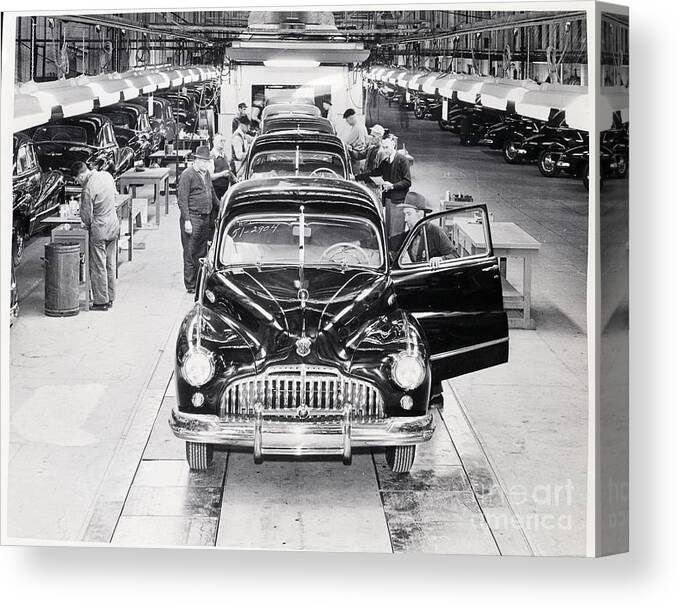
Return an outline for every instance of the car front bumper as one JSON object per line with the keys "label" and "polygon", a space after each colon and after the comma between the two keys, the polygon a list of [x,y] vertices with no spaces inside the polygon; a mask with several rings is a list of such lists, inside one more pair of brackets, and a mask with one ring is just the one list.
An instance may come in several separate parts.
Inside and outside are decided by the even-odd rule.
{"label": "car front bumper", "polygon": [[350,458],[352,447],[402,446],[421,443],[430,439],[434,431],[433,414],[411,417],[394,417],[367,422],[353,420],[350,411],[319,415],[313,413],[305,420],[294,419],[290,417],[290,421],[280,421],[279,416],[271,420],[265,411],[259,410],[249,419],[235,421],[208,414],[188,414],[174,408],[171,413],[170,426],[175,436],[186,441],[252,448],[256,458],[267,455],[341,455],[346,459]]}

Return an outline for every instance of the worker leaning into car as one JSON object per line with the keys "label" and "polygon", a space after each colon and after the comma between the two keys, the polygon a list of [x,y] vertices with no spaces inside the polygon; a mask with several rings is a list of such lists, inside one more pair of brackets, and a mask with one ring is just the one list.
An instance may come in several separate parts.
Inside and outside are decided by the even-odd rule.
{"label": "worker leaning into car", "polygon": [[[404,252],[404,263],[417,263],[428,262],[429,268],[435,269],[439,268],[443,260],[458,258],[459,256],[453,244],[443,229],[433,221],[423,223],[418,229],[410,244]],[[431,210],[427,205],[425,197],[416,192],[408,192],[405,200],[399,207],[403,213],[406,229],[402,234],[396,235],[389,239],[389,249],[397,251],[415,227]],[[431,385],[430,405],[442,408],[444,402],[442,392],[442,382],[436,382]]]}
{"label": "worker leaning into car", "polygon": [[219,207],[219,200],[212,184],[209,168],[211,159],[210,151],[208,146],[200,146],[194,152],[192,165],[181,174],[177,189],[177,201],[180,211],[180,221],[181,239],[183,251],[183,266],[184,282],[187,292],[194,293],[196,288],[196,281],[199,270],[199,260],[207,255],[207,244],[213,230],[213,209]]}
{"label": "worker leaning into car", "polygon": [[84,162],[78,161],[71,166],[71,175],[83,187],[80,202],[80,215],[82,223],[89,233],[89,264],[90,278],[93,301],[92,310],[106,311],[113,306],[115,295],[115,259],[120,227],[115,205],[117,191],[113,177],[107,171],[90,170]]}
{"label": "worker leaning into car", "polygon": [[[439,267],[443,260],[457,258],[458,256],[453,244],[440,226],[433,222],[427,222],[420,227],[404,253],[406,257],[405,261],[409,263],[416,263],[427,262],[431,270]],[[399,250],[411,231],[431,210],[427,205],[425,197],[416,192],[408,192],[405,201],[398,206],[403,214],[405,225],[405,231],[389,238],[389,248],[393,251]]]}

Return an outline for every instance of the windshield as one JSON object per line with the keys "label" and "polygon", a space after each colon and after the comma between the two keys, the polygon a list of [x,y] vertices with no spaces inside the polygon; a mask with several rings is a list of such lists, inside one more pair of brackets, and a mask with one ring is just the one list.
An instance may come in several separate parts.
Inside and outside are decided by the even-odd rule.
{"label": "windshield", "polygon": [[36,142],[54,141],[80,143],[93,145],[93,141],[88,141],[87,133],[85,129],[79,126],[61,125],[52,125],[50,126],[44,126],[37,129],[34,134],[33,139]]}
{"label": "windshield", "polygon": [[130,114],[118,112],[113,112],[108,114],[111,121],[114,126],[121,126],[127,128],[132,128],[132,120]]}
{"label": "windshield", "polygon": [[225,266],[242,265],[249,266],[272,265],[302,265],[310,266],[327,265],[343,267],[352,266],[379,268],[384,263],[378,232],[373,224],[359,218],[304,214],[300,213],[295,215],[247,215],[233,220],[226,228],[219,253],[219,262]]}
{"label": "windshield", "polygon": [[249,174],[250,178],[261,178],[283,176],[309,176],[314,173],[326,176],[330,174],[326,169],[333,171],[336,175],[342,178],[346,177],[344,165],[339,155],[326,152],[309,151],[297,149],[256,153],[250,165]]}

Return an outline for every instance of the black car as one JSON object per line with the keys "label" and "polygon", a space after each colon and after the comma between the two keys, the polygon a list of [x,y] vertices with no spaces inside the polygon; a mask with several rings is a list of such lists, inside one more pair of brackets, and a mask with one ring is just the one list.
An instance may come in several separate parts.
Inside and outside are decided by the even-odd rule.
{"label": "black car", "polygon": [[[567,173],[582,180],[584,186],[588,191],[589,173],[590,169],[589,160],[589,143],[587,137],[585,143],[567,148],[557,156],[556,165],[556,169],[559,174],[562,171]],[[620,156],[612,151],[605,141],[605,132],[601,134],[601,142],[599,154],[600,161],[599,168],[601,184],[606,179],[618,177],[618,163]]]}
{"label": "black car", "polygon": [[505,115],[502,120],[493,124],[487,126],[482,132],[478,141],[479,145],[484,145],[494,150],[502,150],[505,161],[510,164],[515,163],[519,156],[515,146],[516,142],[523,140],[539,133],[541,126],[538,121],[528,118],[517,116]]}
{"label": "black car", "polygon": [[120,147],[117,141],[111,120],[102,114],[88,113],[77,116],[63,119],[39,127],[33,131],[33,140],[41,167],[63,171],[67,175],[66,196],[78,195],[81,190],[80,186],[70,178],[70,170],[75,161],[83,161],[92,169],[109,172],[116,178],[134,165],[134,151],[128,147]]}
{"label": "black car", "polygon": [[540,172],[545,176],[554,176],[559,173],[557,162],[560,153],[571,147],[587,144],[588,132],[577,129],[568,126],[565,120],[565,111],[560,111],[542,127],[537,134],[525,137],[523,133],[516,133],[511,141],[511,146],[514,150],[518,160],[513,162],[538,162]]}
{"label": "black car", "polygon": [[141,160],[147,165],[148,156],[159,149],[161,145],[161,138],[159,133],[152,128],[147,107],[132,103],[119,103],[99,109],[99,112],[109,117],[112,121],[116,138],[120,146],[130,146],[134,151],[136,160]]}
{"label": "black car", "polygon": [[292,131],[281,131],[256,137],[249,150],[245,165],[244,179],[260,179],[268,177],[293,176],[320,176],[347,179],[352,178],[351,164],[347,148],[337,135],[294,130]]}
{"label": "black car", "polygon": [[25,134],[20,132],[13,135],[13,171],[12,175],[13,195],[13,221],[12,254],[13,265],[17,265],[22,257],[26,240],[40,229],[42,220],[57,212],[60,204],[64,201],[64,187],[65,179],[63,173],[58,170],[42,170],[32,140]]}
{"label": "black car", "polygon": [[415,118],[423,120],[425,119],[429,120],[438,121],[441,119],[442,101],[440,97],[423,93],[415,93],[413,97],[413,109]]}
{"label": "black car", "polygon": [[[497,258],[493,254],[486,209],[483,205],[431,214],[414,227],[390,253],[379,205],[363,185],[343,180],[295,177],[241,182],[229,190],[218,219],[214,242],[201,270],[196,302],[182,323],[177,337],[175,367],[177,406],[171,413],[170,427],[177,437],[186,441],[186,459],[193,470],[209,467],[215,445],[253,449],[256,460],[268,455],[341,455],[347,464],[355,447],[385,447],[387,464],[396,472],[408,472],[414,460],[416,445],[432,437],[431,384],[508,361],[508,331]],[[484,238],[485,245],[465,250],[461,233],[472,229]],[[432,243],[447,241],[447,254],[440,258]]]}
{"label": "black car", "polygon": [[295,114],[282,114],[269,117],[262,126],[261,134],[293,130],[311,132],[325,133],[334,135],[335,131],[334,127],[330,121],[322,117],[310,116]]}
{"label": "black car", "polygon": [[629,157],[629,140],[628,123],[617,125],[611,129],[606,130],[601,133],[601,145],[607,148],[612,155],[612,161],[614,164],[613,176],[617,178],[622,179],[626,177],[628,173]]}
{"label": "black car", "polygon": [[[166,143],[171,143],[175,141],[177,125],[173,115],[169,100],[155,96],[153,100],[152,112],[149,118],[153,134],[153,139],[158,141],[158,149],[163,148]],[[149,98],[145,97],[141,97],[130,100],[130,103],[148,108],[149,102]]]}
{"label": "black car", "polygon": [[193,94],[185,94],[175,91],[164,91],[155,94],[153,99],[158,98],[164,99],[169,102],[169,106],[180,131],[183,129],[188,132],[193,132],[197,125],[198,117],[199,112],[194,99]]}

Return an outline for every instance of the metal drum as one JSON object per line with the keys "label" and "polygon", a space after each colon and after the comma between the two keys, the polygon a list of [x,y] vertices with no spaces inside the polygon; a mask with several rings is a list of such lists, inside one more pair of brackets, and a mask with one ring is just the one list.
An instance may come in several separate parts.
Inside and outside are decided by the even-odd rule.
{"label": "metal drum", "polygon": [[73,316],[79,314],[79,304],[80,296],[79,287],[80,247],[78,243],[57,242],[45,245],[45,315],[55,317]]}

